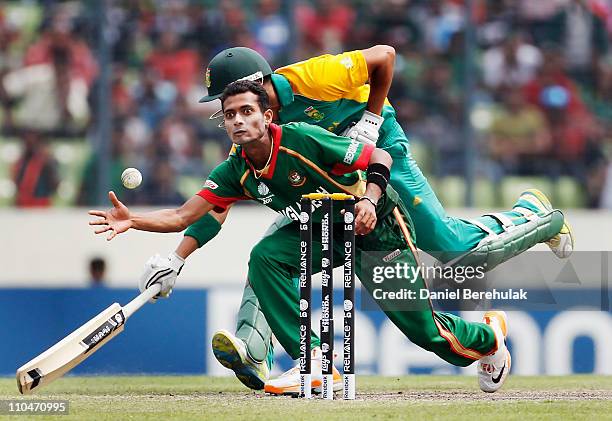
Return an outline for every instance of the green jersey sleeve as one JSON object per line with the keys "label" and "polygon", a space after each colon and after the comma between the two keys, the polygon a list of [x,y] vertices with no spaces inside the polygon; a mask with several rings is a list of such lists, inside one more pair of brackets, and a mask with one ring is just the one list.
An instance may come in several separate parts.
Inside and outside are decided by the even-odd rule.
{"label": "green jersey sleeve", "polygon": [[303,146],[306,148],[312,148],[311,152],[324,167],[330,168],[329,172],[335,175],[341,175],[353,172],[357,170],[364,170],[367,168],[371,155],[375,148],[373,145],[365,144],[352,139],[336,135],[318,126],[311,125],[306,123],[298,123],[292,125],[292,129],[306,138]]}
{"label": "green jersey sleeve", "polygon": [[215,211],[224,211],[228,206],[237,201],[251,199],[245,193],[241,185],[240,180],[242,176],[239,163],[240,158],[231,155],[230,157],[213,169],[205,183],[203,188],[196,194],[215,205]]}

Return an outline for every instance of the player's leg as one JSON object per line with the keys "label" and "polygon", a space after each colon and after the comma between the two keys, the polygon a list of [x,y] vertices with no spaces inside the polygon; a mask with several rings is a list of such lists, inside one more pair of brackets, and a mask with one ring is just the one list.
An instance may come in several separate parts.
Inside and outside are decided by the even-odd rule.
{"label": "player's leg", "polygon": [[[296,223],[281,228],[271,235],[262,239],[252,250],[249,265],[249,279],[259,299],[260,306],[276,338],[293,360],[300,356],[299,309],[299,292],[297,280],[293,275],[299,273],[299,231]],[[300,383],[299,368],[295,366],[277,378],[267,381],[263,390],[273,394],[294,394],[299,392]],[[318,393],[322,384],[320,339],[311,331],[311,352],[312,388]],[[321,254],[320,225],[314,224],[313,231],[312,263],[313,273],[320,271]],[[333,368],[334,390],[340,390],[342,386],[341,376],[335,367]],[[339,254],[336,261],[340,261]]]}
{"label": "player's leg", "polygon": [[[496,265],[526,250],[540,242],[546,242],[559,257],[567,257],[574,246],[570,228],[563,219],[561,212],[554,210],[545,196],[540,192],[531,195],[537,200],[524,201],[525,193],[521,196],[512,210],[483,216],[471,221],[447,215],[444,209],[410,153],[410,146],[400,126],[397,122],[384,148],[392,157],[394,161],[391,171],[391,183],[402,199],[415,223],[420,248],[444,262],[457,263],[458,258],[473,251],[475,256],[470,256],[473,264],[485,265],[488,271]],[[504,258],[500,261],[487,259],[492,251]]]}
{"label": "player's leg", "polygon": [[248,281],[244,289],[239,311],[237,317],[236,333],[234,334],[224,329],[219,330],[212,336],[212,348],[214,356],[224,367],[233,370],[238,379],[246,386],[255,390],[262,390],[269,376],[273,351],[271,339],[272,335],[271,330],[261,310],[256,296]]}
{"label": "player's leg", "polygon": [[[415,278],[386,278],[381,282],[375,283],[370,276],[374,265],[384,267],[398,263],[402,265],[407,264],[410,268],[419,266],[416,249],[413,242],[411,221],[400,211],[378,223],[373,233],[358,239],[357,246],[360,251],[356,267],[358,275],[364,288],[375,297],[384,297],[385,292],[395,292],[407,289],[416,292],[415,299],[399,302],[377,299],[378,304],[390,319],[412,342],[425,349],[434,353],[446,361],[457,366],[467,366],[479,359],[493,370],[488,374],[490,383],[490,378],[499,379],[499,383],[494,383],[499,389],[510,369],[504,365],[510,358],[505,345],[505,337],[507,333],[505,317],[502,329],[499,317],[490,317],[482,323],[470,322],[452,314],[434,311],[428,298],[419,299],[421,290],[427,290],[427,285],[419,272]],[[382,256],[395,250],[402,251],[390,262],[383,261]],[[487,391],[496,391],[489,387]],[[379,291],[374,295],[374,289]]]}
{"label": "player's leg", "polygon": [[[268,380],[273,361],[273,350],[272,331],[260,307],[258,298],[248,280],[244,289],[239,311],[237,315],[237,322],[235,334],[223,329],[214,333],[212,340],[212,350],[217,360],[224,366],[234,371],[239,380],[249,388],[257,390],[263,389],[265,382]],[[280,215],[266,232],[264,238],[292,221]]]}

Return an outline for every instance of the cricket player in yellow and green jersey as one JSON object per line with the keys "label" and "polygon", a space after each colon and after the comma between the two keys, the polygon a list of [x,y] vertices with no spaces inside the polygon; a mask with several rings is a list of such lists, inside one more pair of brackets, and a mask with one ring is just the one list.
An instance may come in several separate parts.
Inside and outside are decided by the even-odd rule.
{"label": "cricket player in yellow and green jersey", "polygon": [[[349,138],[337,136],[319,127],[302,123],[290,123],[278,126],[272,123],[273,113],[268,104],[268,97],[262,85],[251,81],[237,81],[228,86],[221,97],[225,127],[232,141],[238,145],[228,158],[212,171],[202,190],[179,208],[143,213],[133,213],[110,191],[109,196],[114,207],[108,211],[92,210],[90,214],[98,217],[91,225],[98,226],[96,233],[110,232],[109,239],[130,229],[159,232],[179,232],[214,209],[222,211],[238,200],[255,200],[288,218],[290,222],[262,239],[251,252],[248,274],[250,284],[259,300],[259,305],[275,336],[292,358],[298,358],[300,350],[298,291],[292,278],[299,272],[300,259],[299,202],[303,194],[314,192],[351,194],[358,198],[355,207],[356,258],[355,269],[364,288],[370,293],[376,288],[382,290],[382,294],[408,288],[416,291],[427,287],[419,272],[409,283],[404,279],[375,284],[371,272],[364,270],[363,259],[371,260],[373,253],[395,251],[392,262],[414,268],[418,265],[413,224],[406,207],[388,182],[392,160],[390,155],[381,148]],[[504,312],[487,312],[482,323],[466,321],[457,316],[433,311],[429,299],[417,300],[410,311],[386,309],[383,302],[381,307],[390,319],[410,340],[454,365],[465,366],[479,360],[479,377],[482,390],[492,392],[500,388],[510,371],[511,359],[505,344],[507,322]],[[297,393],[299,385],[297,370],[290,370],[282,376],[266,383],[265,391],[276,394]],[[321,383],[321,352],[316,334],[312,332],[312,387],[316,389]],[[342,230],[337,228],[338,239],[334,243],[335,262],[342,262],[343,244],[341,240]],[[319,270],[321,243],[315,240],[313,246],[313,271]],[[551,226],[558,233],[564,222],[562,212],[554,211]],[[316,209],[312,216],[314,233],[320,232],[321,213]],[[162,296],[170,293],[174,282],[162,282]],[[339,373],[334,369],[334,389],[342,388]],[[334,223],[342,223],[342,216],[338,213],[331,218]],[[140,286],[146,288],[159,281],[153,278]],[[552,233],[541,232],[540,237],[550,237]]]}
{"label": "cricket player in yellow and green jersey", "polygon": [[[568,224],[556,233],[552,224],[553,208],[544,194],[534,189],[523,192],[512,211],[491,213],[472,220],[455,218],[447,214],[411,154],[409,142],[395,117],[395,110],[386,97],[392,81],[395,52],[391,46],[378,45],[367,49],[317,57],[280,68],[273,72],[264,58],[253,50],[242,47],[230,48],[219,53],[209,63],[205,75],[208,94],[202,101],[217,100],[228,84],[237,80],[251,80],[262,84],[269,96],[274,121],[278,123],[303,122],[321,127],[330,133],[343,135],[365,144],[375,145],[389,153],[393,160],[390,176],[390,183],[404,203],[415,225],[419,248],[434,256],[446,265],[475,263],[489,269],[544,240],[558,257],[568,257],[573,248],[573,238]],[[262,389],[267,378],[272,359],[271,330],[260,309],[258,298],[247,281],[239,311],[235,334],[223,329],[213,336],[213,353],[222,364],[233,369],[244,384],[255,389]],[[176,268],[184,263],[184,259],[215,236],[219,231],[227,213],[211,212],[187,229],[179,247],[167,257],[151,258],[142,279],[176,279],[178,272]],[[273,224],[267,235],[281,228],[291,220],[283,215]],[[553,233],[547,237],[538,236],[537,232]],[[300,181],[299,174],[294,174],[296,182]]]}

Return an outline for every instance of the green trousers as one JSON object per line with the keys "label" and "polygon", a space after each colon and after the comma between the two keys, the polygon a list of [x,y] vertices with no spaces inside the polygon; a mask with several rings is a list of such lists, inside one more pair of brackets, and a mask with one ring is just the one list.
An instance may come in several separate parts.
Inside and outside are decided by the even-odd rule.
{"label": "green trousers", "polygon": [[[298,272],[299,258],[299,227],[295,222],[280,228],[262,239],[253,249],[250,256],[248,276],[250,284],[259,300],[259,305],[276,338],[292,358],[296,359],[299,355],[299,316],[298,312],[299,292],[293,279]],[[495,351],[497,347],[493,331],[487,324],[470,322],[451,314],[434,312],[428,300],[421,302],[419,307],[409,311],[385,310],[386,315],[412,342],[425,349],[434,353],[449,363],[459,366],[466,366],[486,355]],[[392,290],[398,286],[392,282],[375,283],[362,269],[362,256],[370,256],[374,252],[390,253],[399,249],[399,256],[394,259],[394,263],[417,265],[416,251],[410,245],[415,238],[407,239],[404,233],[412,227],[406,212],[385,216],[368,236],[357,236],[355,269],[363,287],[370,293],[376,288]],[[320,226],[313,224],[313,273],[320,271]],[[342,232],[340,227],[334,231],[335,263],[341,262]],[[427,286],[420,276],[414,283],[405,283],[403,287],[418,290]],[[312,345],[320,344],[317,335],[312,331]],[[360,334],[357,326],[356,335]]]}

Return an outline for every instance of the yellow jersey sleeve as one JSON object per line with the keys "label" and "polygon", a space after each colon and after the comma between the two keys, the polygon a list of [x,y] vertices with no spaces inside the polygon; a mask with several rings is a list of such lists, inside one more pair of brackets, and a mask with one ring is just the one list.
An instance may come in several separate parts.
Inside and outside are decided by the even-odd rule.
{"label": "yellow jersey sleeve", "polygon": [[283,67],[275,71],[275,73],[285,76],[291,85],[295,94],[302,95],[314,100],[331,101],[354,96],[356,91],[363,87],[369,78],[366,60],[361,51],[357,50],[336,55],[323,55]]}

